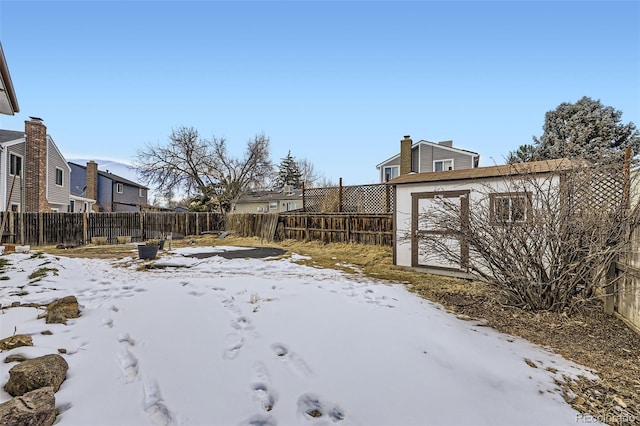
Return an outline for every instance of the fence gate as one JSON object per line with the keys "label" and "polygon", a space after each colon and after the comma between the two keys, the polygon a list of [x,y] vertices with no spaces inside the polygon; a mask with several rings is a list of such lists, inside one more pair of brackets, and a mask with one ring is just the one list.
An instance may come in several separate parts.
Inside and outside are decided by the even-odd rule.
{"label": "fence gate", "polygon": [[[443,230],[435,228],[433,224],[429,219],[442,212],[447,204],[453,206],[461,212],[461,227],[468,223],[469,215],[469,191],[442,191],[438,192],[412,193],[412,212],[411,216],[412,228],[412,266],[467,272],[466,264],[468,260],[469,252],[468,244],[459,236]],[[439,238],[452,250],[460,253],[461,263],[455,263],[432,252],[425,241],[426,236],[430,238]]]}

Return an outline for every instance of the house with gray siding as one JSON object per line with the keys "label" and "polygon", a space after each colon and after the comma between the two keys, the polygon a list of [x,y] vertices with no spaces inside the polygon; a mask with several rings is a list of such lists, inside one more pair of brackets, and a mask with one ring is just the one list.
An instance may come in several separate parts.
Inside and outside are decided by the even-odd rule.
{"label": "house with gray siding", "polygon": [[1,42],[0,45],[0,114],[13,115],[20,111],[16,95],[14,89],[6,60],[4,54]]}
{"label": "house with gray siding", "polygon": [[[477,168],[479,165],[479,154],[475,152],[459,148],[453,146],[453,141],[430,142],[422,139],[414,144],[410,136],[405,136],[401,143],[401,150],[410,150],[410,154],[411,162],[401,165],[401,152],[395,155],[382,162],[376,166],[379,173],[380,182],[385,182],[399,176],[410,172],[421,173],[454,170]],[[404,170],[401,170],[401,166],[404,166]]]}
{"label": "house with gray siding", "polygon": [[140,211],[148,205],[148,187],[106,171],[98,170],[98,163],[90,160],[85,166],[71,162],[68,163],[71,169],[71,192],[82,204],[84,199],[91,201],[95,199],[95,203],[86,205],[90,210],[97,212],[131,212]]}
{"label": "house with gray siding", "polygon": [[70,168],[51,136],[47,134],[47,130],[42,120],[36,117],[30,117],[30,120],[25,122],[25,131],[0,130],[0,145],[2,149],[0,156],[0,201],[2,210],[8,209],[17,212],[67,212],[70,199]]}
{"label": "house with gray siding", "polygon": [[281,191],[255,191],[245,194],[238,199],[233,208],[233,213],[276,213],[297,210],[303,208],[303,198],[301,189],[293,189],[286,185]]}

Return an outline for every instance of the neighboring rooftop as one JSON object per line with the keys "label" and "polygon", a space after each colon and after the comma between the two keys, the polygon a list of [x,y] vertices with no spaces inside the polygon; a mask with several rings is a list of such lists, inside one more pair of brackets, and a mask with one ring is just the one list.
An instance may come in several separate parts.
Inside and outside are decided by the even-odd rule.
{"label": "neighboring rooftop", "polygon": [[25,137],[25,135],[24,131],[17,131],[0,129],[0,143],[8,142],[11,141],[23,138]]}
{"label": "neighboring rooftop", "polygon": [[[120,176],[106,171],[98,170],[98,175],[108,178],[115,182],[123,183],[129,185],[134,186],[145,189],[150,189],[143,185]],[[74,162],[70,162],[68,163],[86,169],[86,165],[82,165]]]}

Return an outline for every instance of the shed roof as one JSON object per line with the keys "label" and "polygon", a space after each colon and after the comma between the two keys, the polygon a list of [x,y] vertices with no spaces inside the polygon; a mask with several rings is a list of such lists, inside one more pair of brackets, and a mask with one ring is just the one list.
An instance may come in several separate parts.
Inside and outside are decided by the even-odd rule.
{"label": "shed roof", "polygon": [[553,159],[533,162],[499,165],[467,169],[450,170],[438,172],[411,173],[395,178],[387,183],[391,185],[396,185],[414,183],[459,180],[467,180],[506,176],[511,176],[521,174],[529,174],[548,173],[568,170],[573,167],[573,163],[567,159]]}

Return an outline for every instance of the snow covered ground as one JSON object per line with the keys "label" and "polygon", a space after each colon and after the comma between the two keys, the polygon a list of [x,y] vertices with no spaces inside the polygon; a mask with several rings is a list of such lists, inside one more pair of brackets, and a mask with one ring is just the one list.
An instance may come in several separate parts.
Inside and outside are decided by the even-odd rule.
{"label": "snow covered ground", "polygon": [[[46,303],[65,295],[75,295],[81,304],[82,316],[63,325],[45,323],[36,308],[13,308],[0,311],[0,337],[9,337],[15,331],[32,335],[35,347],[22,347],[2,353],[2,359],[13,352],[35,357],[65,348],[70,371],[55,399],[61,411],[57,425],[138,425],[155,424],[204,425],[575,425],[580,415],[565,403],[553,378],[566,374],[590,374],[584,369],[521,339],[501,334],[471,321],[462,321],[438,306],[407,291],[402,285],[388,285],[337,271],[300,266],[289,260],[187,258],[190,249],[179,249],[163,256],[164,269],[138,270],[142,262],[132,258],[117,261],[11,254],[2,256],[10,261],[5,273],[11,279],[0,281],[0,302],[4,307],[15,301]],[[31,282],[27,275],[42,267],[58,269],[39,281]],[[0,362],[0,384],[6,383],[11,365]],[[0,403],[11,398],[0,390]],[[27,291],[29,295],[17,296],[18,291]]]}

